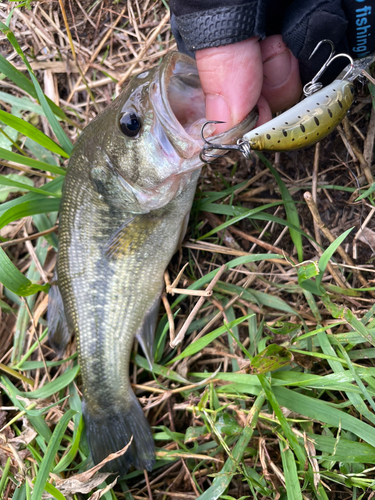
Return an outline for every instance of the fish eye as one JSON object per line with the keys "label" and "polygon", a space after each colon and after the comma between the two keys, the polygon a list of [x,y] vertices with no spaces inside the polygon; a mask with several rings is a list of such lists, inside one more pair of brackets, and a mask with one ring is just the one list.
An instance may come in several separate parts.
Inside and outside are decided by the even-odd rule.
{"label": "fish eye", "polygon": [[129,137],[135,137],[140,130],[142,125],[139,117],[134,110],[129,110],[124,112],[120,118],[119,122],[120,128],[123,134]]}

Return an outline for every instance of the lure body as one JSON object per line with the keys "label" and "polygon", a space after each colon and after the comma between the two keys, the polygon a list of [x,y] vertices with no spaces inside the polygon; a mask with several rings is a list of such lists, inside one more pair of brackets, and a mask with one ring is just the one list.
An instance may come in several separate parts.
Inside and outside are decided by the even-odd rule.
{"label": "lure body", "polygon": [[[289,151],[309,147],[328,135],[342,120],[349,110],[354,99],[354,80],[362,75],[369,66],[375,62],[375,52],[367,57],[353,61],[347,54],[339,54],[333,57],[333,52],[322,68],[309,84],[305,85],[304,92],[308,97],[274,119],[248,132],[234,145],[215,143],[206,139],[203,133],[205,126],[210,123],[223,123],[216,121],[209,121],[204,124],[201,130],[201,136],[204,142],[200,157],[204,162],[208,158],[220,158],[220,151],[236,150],[241,152],[245,158],[250,159],[252,150],[265,151]],[[318,79],[334,58],[347,56],[351,61],[331,84],[318,90],[321,85]],[[333,44],[328,40],[324,40],[317,45],[318,48],[322,42],[329,42],[333,49]]]}
{"label": "lure body", "polygon": [[343,119],[353,103],[354,97],[354,86],[352,82],[345,80],[335,80],[331,84],[308,97],[287,111],[263,125],[252,130],[243,136],[243,141],[248,142],[252,150],[265,151],[289,151],[304,148],[314,144],[329,134]]}

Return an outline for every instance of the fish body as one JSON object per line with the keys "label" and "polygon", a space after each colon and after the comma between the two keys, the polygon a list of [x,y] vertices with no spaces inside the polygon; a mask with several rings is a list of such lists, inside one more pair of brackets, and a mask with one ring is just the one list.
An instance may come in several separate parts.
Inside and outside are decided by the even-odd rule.
{"label": "fish body", "polygon": [[[131,443],[125,455],[109,462],[103,470],[118,471],[122,476],[133,464],[136,468],[151,470],[154,463],[154,444],[150,427],[132,390],[129,378],[129,363],[134,337],[138,338],[151,367],[153,338],[163,284],[164,271],[184,236],[201,166],[199,155],[201,149],[200,128],[205,119],[204,99],[195,62],[185,55],[170,53],[160,66],[135,77],[121,95],[88,125],[77,142],[70,160],[63,190],[60,218],[56,285],[51,287],[48,317],[50,342],[59,353],[63,352],[72,332],[76,333],[83,388],[83,413],[90,450],[95,464]],[[232,142],[240,137],[255,117],[250,116],[236,128],[218,136]]]}

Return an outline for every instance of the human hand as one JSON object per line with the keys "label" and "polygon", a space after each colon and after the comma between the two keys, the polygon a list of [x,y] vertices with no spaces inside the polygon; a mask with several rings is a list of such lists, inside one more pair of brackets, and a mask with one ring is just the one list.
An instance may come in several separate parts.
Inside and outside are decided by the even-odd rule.
{"label": "human hand", "polygon": [[299,74],[298,61],[287,47],[283,41],[281,35],[273,35],[259,42],[257,37],[233,44],[196,51],[196,60],[203,90],[206,97],[206,119],[211,120],[220,120],[226,123],[216,125],[216,133],[220,133],[234,126],[246,117],[253,107],[257,104],[259,112],[258,126],[266,122],[272,118],[272,112],[280,111],[289,107],[297,102],[302,92],[302,86]]}

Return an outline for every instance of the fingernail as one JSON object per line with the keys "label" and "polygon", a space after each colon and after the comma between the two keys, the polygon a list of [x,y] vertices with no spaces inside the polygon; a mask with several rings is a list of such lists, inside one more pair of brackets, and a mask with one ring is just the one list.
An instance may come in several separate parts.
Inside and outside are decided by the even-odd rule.
{"label": "fingernail", "polygon": [[216,125],[216,133],[218,133],[229,129],[232,125],[232,118],[231,111],[225,99],[221,95],[215,94],[206,94],[206,118],[209,120],[216,120],[225,122],[226,123]]}
{"label": "fingernail", "polygon": [[[288,78],[290,74],[291,70],[291,54],[289,49],[280,54],[265,61],[263,65],[264,83],[266,85],[273,88],[277,87],[283,84]],[[267,82],[272,82],[272,85],[271,85]]]}

